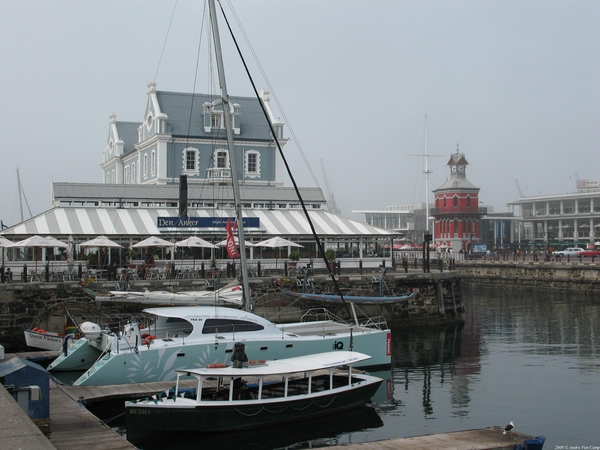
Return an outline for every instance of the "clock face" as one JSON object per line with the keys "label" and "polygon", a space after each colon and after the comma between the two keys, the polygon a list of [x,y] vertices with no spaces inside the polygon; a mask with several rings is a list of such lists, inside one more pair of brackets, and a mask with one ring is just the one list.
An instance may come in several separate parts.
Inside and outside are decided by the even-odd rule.
{"label": "clock face", "polygon": [[454,164],[451,168],[451,172],[454,173],[456,173],[457,169],[457,168]]}
{"label": "clock face", "polygon": [[458,166],[458,172],[460,173],[464,173],[465,171],[465,167],[461,165],[462,166]]}

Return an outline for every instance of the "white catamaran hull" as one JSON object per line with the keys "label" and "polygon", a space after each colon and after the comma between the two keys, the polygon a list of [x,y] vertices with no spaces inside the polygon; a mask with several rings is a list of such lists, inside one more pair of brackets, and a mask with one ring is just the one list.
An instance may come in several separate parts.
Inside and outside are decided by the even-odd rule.
{"label": "white catamaran hull", "polygon": [[[391,366],[391,332],[387,330],[339,324],[329,321],[292,324],[278,326],[255,314],[223,308],[199,307],[154,308],[146,311],[166,315],[162,318],[195,327],[191,333],[174,333],[150,339],[128,332],[117,334],[104,333],[97,339],[81,339],[67,355],[60,355],[47,370],[71,370],[64,367],[82,364],[82,355],[90,355],[87,360],[94,363],[73,385],[103,385],[175,380],[177,370],[203,366],[214,363],[226,363],[230,362],[235,342],[243,342],[246,347],[246,353],[250,359],[279,359],[333,351],[352,350],[369,354],[372,358],[364,365],[373,366]],[[239,331],[232,331],[228,323],[235,323]]]}

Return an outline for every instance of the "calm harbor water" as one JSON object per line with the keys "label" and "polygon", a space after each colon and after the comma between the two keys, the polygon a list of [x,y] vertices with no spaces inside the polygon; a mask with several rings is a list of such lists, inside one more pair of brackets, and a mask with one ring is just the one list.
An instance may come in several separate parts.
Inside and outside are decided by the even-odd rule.
{"label": "calm harbor water", "polygon": [[515,429],[526,434],[547,436],[545,449],[600,447],[600,438],[598,410],[600,405],[600,299],[587,296],[509,291],[466,290],[467,311],[465,325],[422,330],[398,331],[394,332],[394,364],[391,370],[375,373],[386,380],[374,399],[374,407],[358,410],[345,415],[314,423],[244,434],[236,433],[205,438],[184,439],[180,436],[141,445],[145,449],[159,448],[164,449],[189,448],[214,444],[222,448],[242,449],[315,448],[493,426],[505,426],[510,420],[515,422]]}

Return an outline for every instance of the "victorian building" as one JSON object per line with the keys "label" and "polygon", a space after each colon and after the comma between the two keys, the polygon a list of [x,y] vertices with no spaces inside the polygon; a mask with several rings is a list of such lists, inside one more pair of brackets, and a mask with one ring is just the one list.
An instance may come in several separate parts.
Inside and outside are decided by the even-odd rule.
{"label": "victorian building", "polygon": [[447,164],[450,169],[450,177],[445,183],[433,191],[435,204],[432,214],[435,218],[434,235],[436,243],[441,243],[450,247],[455,251],[469,251],[473,243],[480,241],[480,219],[486,213],[485,208],[479,208],[479,189],[466,179],[466,167],[468,163],[463,154],[458,152],[458,147],[457,152],[453,154]]}
{"label": "victorian building", "polygon": [[[100,235],[105,235],[126,247],[150,235],[158,235],[169,240],[176,241],[193,234],[216,243],[225,238],[226,219],[235,217],[232,178],[232,170],[237,171],[247,240],[257,242],[276,235],[292,239],[304,246],[303,255],[316,256],[315,243],[295,188],[283,186],[283,162],[275,138],[283,148],[287,141],[283,134],[284,123],[274,116],[269,105],[269,92],[262,90],[259,98],[230,96],[230,107],[225,110],[220,96],[213,95],[158,91],[155,83],[150,81],[141,122],[118,121],[115,114],[110,115],[107,137],[102,152],[102,183],[52,182],[52,209],[5,230],[2,234],[12,239],[22,239],[36,234],[53,236],[64,241],[71,236],[76,244]],[[341,249],[356,248],[359,255],[375,241],[382,240],[388,242],[395,236],[394,232],[366,224],[328,211],[327,201],[320,187],[298,189],[317,232],[327,246]],[[232,166],[226,138],[224,114],[230,114],[234,130],[233,145],[237,167]],[[187,196],[181,197],[180,176],[186,175]]]}

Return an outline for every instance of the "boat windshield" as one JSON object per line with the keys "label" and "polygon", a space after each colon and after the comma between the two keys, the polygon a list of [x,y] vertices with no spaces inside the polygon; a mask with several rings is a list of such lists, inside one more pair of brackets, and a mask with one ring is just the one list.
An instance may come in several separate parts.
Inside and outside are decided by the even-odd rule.
{"label": "boat windshield", "polygon": [[207,319],[204,324],[202,331],[203,334],[211,334],[220,333],[237,332],[260,331],[264,329],[262,325],[249,321],[236,319],[218,318],[213,319]]}

